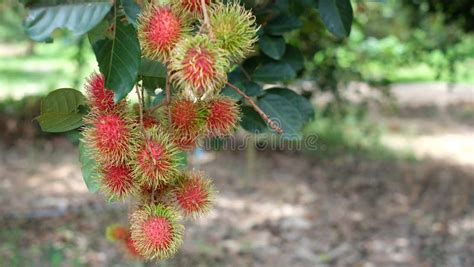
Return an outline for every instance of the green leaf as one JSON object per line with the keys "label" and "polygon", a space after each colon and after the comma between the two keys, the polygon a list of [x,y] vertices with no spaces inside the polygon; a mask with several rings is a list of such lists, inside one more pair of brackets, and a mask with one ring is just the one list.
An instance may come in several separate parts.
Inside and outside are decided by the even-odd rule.
{"label": "green leaf", "polygon": [[236,101],[240,101],[242,98],[243,97],[234,90],[228,86],[227,85],[222,89],[221,94],[221,95],[229,97],[235,100]]}
{"label": "green leaf", "polygon": [[311,120],[314,119],[315,113],[313,106],[309,100],[293,91],[287,88],[271,88],[266,90],[267,95],[268,94],[274,94],[283,97],[291,102],[291,104],[299,110],[303,118],[303,121],[306,122]]}
{"label": "green leaf", "polygon": [[276,94],[267,94],[259,99],[257,104],[269,117],[270,119],[274,121],[282,128],[284,132],[281,136],[283,139],[290,140],[298,140],[302,138],[302,134],[301,132],[304,122],[303,118],[299,110],[287,99],[283,97]]}
{"label": "green leaf", "polygon": [[258,134],[268,132],[268,128],[266,124],[259,114],[253,109],[253,107],[248,106],[244,106],[243,105],[241,115],[242,113],[241,125],[243,129],[254,134]]}
{"label": "green leaf", "polygon": [[71,113],[55,112],[47,113],[40,115],[37,119],[39,123],[41,128],[43,132],[57,133],[66,132],[77,128],[83,125],[82,116],[84,115],[77,113]]}
{"label": "green leaf", "polygon": [[273,83],[280,81],[287,81],[296,78],[296,73],[292,67],[288,63],[284,62],[270,62],[264,65],[257,67],[252,76],[253,80],[264,82]]}
{"label": "green leaf", "polygon": [[34,40],[39,41],[44,41],[50,39],[51,35],[55,29],[61,28],[65,28],[70,30],[77,36],[84,34],[96,26],[105,16],[110,10],[112,5],[110,0],[101,0],[89,1],[81,0],[79,1],[37,1],[28,6],[28,12],[24,24],[26,29],[26,33]]}
{"label": "green leaf", "polygon": [[263,35],[259,40],[259,45],[262,52],[273,59],[278,60],[282,58],[284,54],[286,49],[286,45],[285,40],[284,38],[280,36],[274,37],[267,35]]}
{"label": "green leaf", "polygon": [[82,118],[83,115],[80,112],[80,106],[85,104],[85,98],[80,91],[68,88],[61,89],[58,89],[50,93],[42,100],[41,107],[41,114],[37,119],[43,131],[48,132],[56,133],[70,131],[83,125]]}
{"label": "green leaf", "polygon": [[245,81],[240,83],[241,87],[240,88],[244,90],[245,94],[249,96],[260,96],[264,94],[264,91],[262,87],[258,83],[250,81]]}
{"label": "green leaf", "polygon": [[351,29],[352,22],[353,18],[353,11],[350,0],[319,0],[319,12],[322,20],[325,25],[329,31],[339,38],[343,38],[349,36]]}
{"label": "green leaf", "polygon": [[155,96],[155,97],[153,101],[153,106],[159,105],[160,104],[165,100],[166,96],[165,92],[163,91],[159,93]]}
{"label": "green leaf", "polygon": [[300,28],[303,24],[302,23],[297,17],[286,15],[281,15],[277,17],[268,22],[264,29],[265,33],[272,35],[282,35],[287,32]]}
{"label": "green leaf", "polygon": [[118,18],[116,18],[116,24],[115,31],[113,35],[113,39],[104,39],[92,44],[99,66],[100,71],[105,77],[105,86],[115,92],[114,100],[117,102],[124,98],[132,89],[135,83],[137,77],[140,64],[140,47],[135,30],[131,24],[125,24]]}
{"label": "green leaf", "polygon": [[287,62],[293,68],[295,72],[297,72],[301,71],[304,67],[304,58],[300,50],[294,46],[288,45],[286,49],[286,51],[282,59],[282,61]]}
{"label": "green leaf", "polygon": [[142,76],[143,87],[145,88],[150,95],[155,95],[155,93],[156,89],[161,88],[165,88],[166,79],[164,78],[150,77],[146,76]]}
{"label": "green leaf", "polygon": [[124,10],[124,12],[127,18],[127,20],[135,26],[137,25],[137,19],[140,12],[140,7],[136,2],[135,0],[122,0],[122,6]]}
{"label": "green leaf", "polygon": [[138,73],[142,76],[155,77],[162,78],[166,78],[166,74],[167,72],[166,68],[161,62],[147,59],[146,58],[142,58]]}
{"label": "green leaf", "polygon": [[[250,81],[249,81],[245,80],[235,80],[233,84],[243,91],[246,95],[251,96],[260,96],[264,94],[264,91],[262,87],[258,84],[254,82]],[[230,97],[236,101],[242,100],[242,96],[235,91],[235,90],[230,87],[226,85],[222,91],[221,93],[222,95]]]}
{"label": "green leaf", "polygon": [[97,169],[97,165],[96,161],[92,158],[92,154],[89,150],[87,146],[81,141],[79,145],[79,160],[81,163],[81,168],[83,179],[90,193],[94,193],[99,190],[99,186],[96,177]]}

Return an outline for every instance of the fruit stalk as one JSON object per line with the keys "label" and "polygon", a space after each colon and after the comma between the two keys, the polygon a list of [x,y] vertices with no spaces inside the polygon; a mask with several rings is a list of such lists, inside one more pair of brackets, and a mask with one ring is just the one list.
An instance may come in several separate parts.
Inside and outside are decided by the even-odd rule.
{"label": "fruit stalk", "polygon": [[236,86],[228,82],[227,81],[227,85],[237,92],[240,95],[246,99],[247,101],[255,110],[262,118],[275,132],[279,134],[283,134],[283,131],[278,125],[275,121],[271,120],[267,114],[261,110],[252,98],[248,96],[240,89]]}

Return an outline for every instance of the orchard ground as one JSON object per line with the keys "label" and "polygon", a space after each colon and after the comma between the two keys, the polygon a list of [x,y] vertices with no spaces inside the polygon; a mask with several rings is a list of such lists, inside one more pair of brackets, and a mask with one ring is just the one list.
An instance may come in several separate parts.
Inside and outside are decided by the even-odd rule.
{"label": "orchard ground", "polygon": [[[210,215],[200,220],[187,222],[184,245],[176,257],[157,266],[474,266],[474,260],[474,120],[474,85],[459,84],[451,87],[439,82],[396,85],[392,90],[400,105],[395,110],[376,104],[371,105],[368,119],[361,122],[350,116],[337,124],[337,129],[330,128],[332,121],[317,121],[306,130],[320,137],[319,150],[307,153],[283,151],[255,150],[195,153],[190,159],[190,164],[214,177],[218,193],[215,206]],[[106,225],[117,222],[126,224],[127,204],[107,204],[101,195],[88,193],[81,176],[77,148],[69,141],[75,137],[38,136],[36,125],[31,120],[38,107],[25,100],[25,106],[19,106],[31,117],[12,117],[9,112],[15,107],[0,107],[0,137],[0,266],[156,266],[152,263],[142,263],[128,259],[121,249],[106,240],[104,234]],[[75,51],[38,45],[34,56],[22,57],[26,47],[1,46],[0,99],[11,97],[18,99],[27,94],[43,92],[82,81],[93,67],[86,67],[78,74],[72,62]],[[380,138],[365,135],[372,126],[382,129]],[[85,57],[92,64],[93,58]]]}

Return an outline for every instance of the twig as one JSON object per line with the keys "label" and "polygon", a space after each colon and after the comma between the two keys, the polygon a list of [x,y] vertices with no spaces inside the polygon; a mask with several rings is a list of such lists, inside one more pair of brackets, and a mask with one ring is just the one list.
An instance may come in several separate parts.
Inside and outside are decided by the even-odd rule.
{"label": "twig", "polygon": [[143,104],[142,100],[143,100],[141,96],[140,90],[138,84],[136,87],[136,91],[139,103],[139,108],[140,124],[140,128],[143,133],[144,137],[145,135],[145,133],[143,121]]}
{"label": "twig", "polygon": [[169,102],[165,100],[166,101],[164,101],[157,105],[148,109],[148,112],[153,113],[157,110],[164,106],[166,106],[170,103]]}
{"label": "twig", "polygon": [[204,20],[204,24],[207,26],[209,34],[212,40],[215,40],[215,37],[211,27],[210,20],[208,15],[207,8],[205,1],[206,0],[201,0],[201,6],[203,14]]}
{"label": "twig", "polygon": [[237,92],[240,95],[247,100],[247,101],[255,110],[262,118],[275,132],[279,134],[283,134],[283,131],[278,125],[275,121],[271,120],[267,114],[266,114],[260,109],[252,98],[248,96],[240,89],[236,86],[228,82],[227,81],[227,85]]}
{"label": "twig", "polygon": [[171,101],[170,83],[169,78],[169,72],[167,72],[167,74],[165,84],[166,101],[168,108],[168,112],[169,122],[171,122],[171,108],[169,104]]}
{"label": "twig", "polygon": [[242,65],[239,65],[239,67],[246,78],[250,81],[252,80],[251,76],[249,74]]}

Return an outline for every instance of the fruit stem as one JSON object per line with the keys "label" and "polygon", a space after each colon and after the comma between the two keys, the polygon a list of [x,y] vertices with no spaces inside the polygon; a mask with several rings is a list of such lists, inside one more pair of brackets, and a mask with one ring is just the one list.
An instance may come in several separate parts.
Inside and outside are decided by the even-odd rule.
{"label": "fruit stem", "polygon": [[283,134],[283,130],[279,127],[277,123],[269,118],[269,117],[265,112],[261,110],[252,98],[247,95],[240,89],[236,86],[228,82],[227,81],[227,85],[237,92],[240,95],[247,100],[247,101],[255,110],[262,118],[275,132],[279,134]]}
{"label": "fruit stem", "polygon": [[160,108],[164,106],[166,106],[170,103],[166,100],[164,101],[159,104],[155,106],[150,108],[148,111],[151,113],[153,113]]}
{"label": "fruit stem", "polygon": [[206,0],[201,0],[201,6],[203,14],[204,19],[204,23],[207,27],[208,29],[209,35],[213,41],[214,39],[215,41],[215,36],[214,36],[210,22],[209,15],[208,17],[207,7],[205,1]]}

